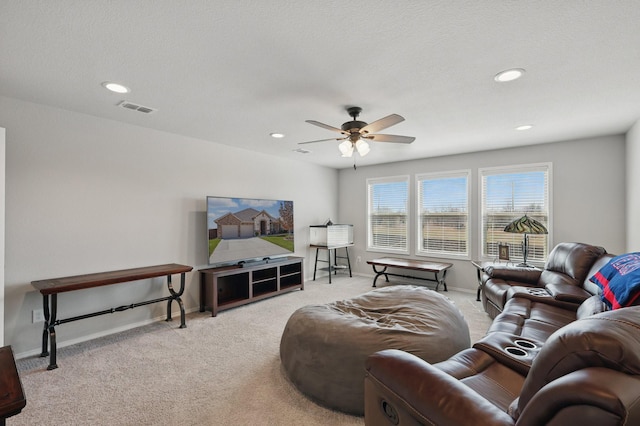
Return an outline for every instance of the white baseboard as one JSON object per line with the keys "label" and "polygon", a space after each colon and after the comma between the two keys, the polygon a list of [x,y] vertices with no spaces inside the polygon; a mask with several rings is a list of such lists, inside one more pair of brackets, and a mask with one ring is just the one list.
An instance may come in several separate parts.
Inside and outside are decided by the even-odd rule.
{"label": "white baseboard", "polygon": [[[163,315],[153,318],[102,331],[77,338],[61,341],[57,339],[57,347],[58,349],[99,338],[147,325],[157,322],[166,320],[166,317],[163,313]],[[21,359],[41,354],[41,348],[35,349],[15,354],[15,359]],[[193,308],[185,309],[185,314],[191,313],[199,310],[199,306]],[[180,311],[172,312],[172,319],[180,318]]]}

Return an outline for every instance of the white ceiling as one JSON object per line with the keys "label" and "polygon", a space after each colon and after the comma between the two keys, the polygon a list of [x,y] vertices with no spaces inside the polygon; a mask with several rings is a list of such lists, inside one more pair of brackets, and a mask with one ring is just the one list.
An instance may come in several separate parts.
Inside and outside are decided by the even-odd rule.
{"label": "white ceiling", "polygon": [[[352,167],[352,159],[341,158],[335,141],[304,145],[312,154],[294,153],[298,142],[340,136],[304,122],[309,118],[337,127],[350,119],[344,108],[352,104],[364,108],[359,120],[371,122],[395,112],[407,120],[382,132],[417,137],[412,145],[373,143],[370,155],[356,159],[359,165],[372,164],[626,132],[640,117],[640,0],[597,1],[393,0],[165,0],[71,1],[3,0],[0,4],[0,95],[26,100],[114,120],[336,168]],[[500,85],[492,79],[498,71],[518,66],[528,71],[522,79]],[[159,110],[151,115],[116,107],[123,99]],[[119,82],[133,89],[126,95],[113,94],[100,85],[106,80]],[[534,124],[530,131],[514,131],[520,124]],[[285,139],[271,139],[270,132],[284,132]]]}

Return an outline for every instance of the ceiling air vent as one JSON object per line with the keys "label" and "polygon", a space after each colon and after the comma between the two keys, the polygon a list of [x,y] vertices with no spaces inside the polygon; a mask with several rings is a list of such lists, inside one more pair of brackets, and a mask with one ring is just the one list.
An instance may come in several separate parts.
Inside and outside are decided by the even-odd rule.
{"label": "ceiling air vent", "polygon": [[311,153],[311,151],[301,148],[296,148],[298,149],[294,149],[291,151],[296,152],[302,154],[307,154]]}
{"label": "ceiling air vent", "polygon": [[122,101],[117,105],[123,108],[136,111],[147,114],[152,113],[157,111],[156,109],[144,106],[130,102],[126,101]]}

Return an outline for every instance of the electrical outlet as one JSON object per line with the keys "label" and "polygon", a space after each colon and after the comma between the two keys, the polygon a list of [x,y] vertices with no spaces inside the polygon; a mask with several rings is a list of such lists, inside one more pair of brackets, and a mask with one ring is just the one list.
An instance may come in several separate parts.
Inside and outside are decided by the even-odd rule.
{"label": "electrical outlet", "polygon": [[356,263],[361,263],[362,259],[361,260],[361,256],[357,256],[356,261]]}
{"label": "electrical outlet", "polygon": [[44,313],[42,309],[32,310],[32,323],[35,323],[44,322],[45,318],[44,317]]}

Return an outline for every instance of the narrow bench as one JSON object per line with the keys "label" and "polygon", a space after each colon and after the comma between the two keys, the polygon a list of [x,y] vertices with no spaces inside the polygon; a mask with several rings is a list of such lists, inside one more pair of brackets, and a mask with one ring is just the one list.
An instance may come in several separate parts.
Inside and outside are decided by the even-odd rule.
{"label": "narrow bench", "polygon": [[[51,352],[48,370],[57,369],[56,358],[57,348],[55,326],[74,321],[126,310],[167,300],[167,316],[166,321],[171,321],[171,302],[176,301],[180,308],[181,322],[180,328],[186,327],[184,306],[181,297],[185,288],[185,273],[193,270],[191,266],[176,264],[165,264],[154,266],[137,268],[49,279],[34,281],[30,283],[43,295],[43,307],[45,320],[42,338],[42,350],[41,357],[49,356],[48,344],[50,343]],[[57,319],[57,297],[59,293],[67,292],[152,278],[161,276],[167,276],[167,284],[170,295],[165,297],[131,304],[64,319]],[[178,292],[174,291],[171,281],[172,274],[181,274],[181,284]]]}
{"label": "narrow bench", "polygon": [[[436,283],[436,292],[442,283],[444,291],[448,291],[445,279],[447,270],[454,265],[450,263],[431,262],[409,259],[392,258],[386,257],[367,261],[367,263],[372,265],[373,269],[376,274],[373,281],[373,287],[376,287],[376,281],[381,275],[385,276],[386,282],[389,282],[388,276],[394,276],[398,277],[416,279],[428,281]],[[386,272],[389,267],[394,268],[426,272],[434,274],[434,278],[424,277],[412,275],[405,275]],[[377,266],[383,267],[378,271]]]}

